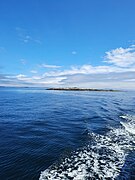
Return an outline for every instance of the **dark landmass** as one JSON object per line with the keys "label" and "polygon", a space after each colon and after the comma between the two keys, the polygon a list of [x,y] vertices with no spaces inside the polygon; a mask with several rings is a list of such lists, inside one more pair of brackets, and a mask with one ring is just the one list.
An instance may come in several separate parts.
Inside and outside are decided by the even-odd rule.
{"label": "dark landmass", "polygon": [[100,89],[86,88],[82,88],[72,87],[74,88],[71,87],[69,88],[49,88],[46,90],[53,90],[66,91],[95,91],[108,92],[119,92],[119,90],[105,89]]}

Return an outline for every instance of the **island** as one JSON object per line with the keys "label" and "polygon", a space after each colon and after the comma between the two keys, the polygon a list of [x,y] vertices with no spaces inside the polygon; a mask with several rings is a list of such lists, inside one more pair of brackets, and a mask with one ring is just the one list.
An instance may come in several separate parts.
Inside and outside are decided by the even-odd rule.
{"label": "island", "polygon": [[95,91],[108,92],[117,92],[120,90],[106,89],[99,89],[87,88],[83,88],[73,87],[70,87],[66,88],[47,88],[47,90],[52,90],[65,91]]}

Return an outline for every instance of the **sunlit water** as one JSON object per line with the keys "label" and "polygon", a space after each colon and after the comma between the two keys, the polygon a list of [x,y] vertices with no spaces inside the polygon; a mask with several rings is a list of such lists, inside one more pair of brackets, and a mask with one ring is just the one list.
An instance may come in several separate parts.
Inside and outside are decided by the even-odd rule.
{"label": "sunlit water", "polygon": [[0,88],[0,180],[31,180],[35,179],[46,180],[60,180],[58,179],[66,180],[70,179],[77,180],[83,180],[87,179],[94,180],[114,180],[134,180],[135,178],[135,92],[72,92],[48,91],[43,89],[17,88]]}

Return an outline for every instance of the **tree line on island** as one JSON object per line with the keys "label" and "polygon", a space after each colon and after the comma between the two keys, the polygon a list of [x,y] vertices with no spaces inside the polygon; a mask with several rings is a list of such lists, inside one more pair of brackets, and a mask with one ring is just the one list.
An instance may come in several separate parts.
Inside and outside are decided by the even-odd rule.
{"label": "tree line on island", "polygon": [[66,91],[99,91],[112,92],[118,92],[118,90],[108,89],[101,89],[89,88],[85,88],[71,87],[66,88],[68,87],[64,88],[47,88],[47,90],[53,90]]}

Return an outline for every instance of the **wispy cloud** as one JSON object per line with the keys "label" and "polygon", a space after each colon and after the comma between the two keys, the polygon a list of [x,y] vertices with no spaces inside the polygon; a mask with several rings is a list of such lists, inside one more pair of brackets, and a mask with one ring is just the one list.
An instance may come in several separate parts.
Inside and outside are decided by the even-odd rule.
{"label": "wispy cloud", "polygon": [[114,49],[110,51],[106,52],[105,61],[106,62],[116,66],[123,67],[129,67],[133,65],[135,65],[135,46],[133,45],[128,48],[124,48],[120,47],[121,48]]}
{"label": "wispy cloud", "polygon": [[76,55],[78,53],[76,51],[72,51],[72,55]]}
{"label": "wispy cloud", "polygon": [[21,64],[26,65],[27,64],[27,60],[25,59],[20,59]]}
{"label": "wispy cloud", "polygon": [[30,72],[34,74],[37,74],[39,72],[35,70],[31,70]]}
{"label": "wispy cloud", "polygon": [[31,34],[25,29],[18,27],[16,29],[18,37],[20,38],[18,39],[24,43],[33,43],[31,42],[41,44],[42,42],[37,38],[31,36],[33,35],[29,35]]}
{"label": "wispy cloud", "polygon": [[39,67],[52,69],[56,69],[61,68],[61,66],[55,65],[44,64],[40,64],[42,65],[39,65]]}
{"label": "wispy cloud", "polygon": [[132,68],[133,67],[129,68],[124,68],[124,69],[120,67],[112,66],[92,66],[88,64],[84,65],[83,65],[79,67],[75,66],[72,66],[70,69],[58,71],[54,70],[56,71],[50,71],[45,73],[46,76],[64,76],[68,75],[83,74],[106,74],[114,72],[114,73],[117,72],[117,73],[122,72],[134,71],[135,73],[135,69],[134,67]]}
{"label": "wispy cloud", "polygon": [[40,86],[53,86],[60,85],[62,84],[62,80],[66,79],[66,77],[44,77],[43,75],[39,76],[32,76],[30,77],[23,74],[13,75],[8,75],[0,74],[0,85],[5,86],[37,86],[35,87]]}

